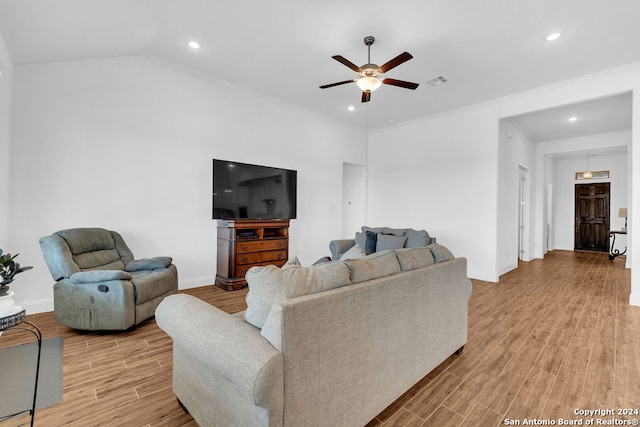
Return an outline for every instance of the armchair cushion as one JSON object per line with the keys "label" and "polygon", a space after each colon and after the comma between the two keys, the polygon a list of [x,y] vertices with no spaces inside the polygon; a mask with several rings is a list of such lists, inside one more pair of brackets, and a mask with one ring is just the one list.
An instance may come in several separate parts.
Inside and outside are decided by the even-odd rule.
{"label": "armchair cushion", "polygon": [[95,270],[91,271],[76,272],[69,277],[72,283],[78,284],[85,283],[93,283],[104,282],[114,280],[129,280],[133,277],[129,273],[121,270]]}
{"label": "armchair cushion", "polygon": [[165,256],[157,256],[159,257],[148,258],[130,261],[125,267],[124,270],[128,272],[134,272],[138,271],[159,269],[168,267],[172,262],[172,258]]}

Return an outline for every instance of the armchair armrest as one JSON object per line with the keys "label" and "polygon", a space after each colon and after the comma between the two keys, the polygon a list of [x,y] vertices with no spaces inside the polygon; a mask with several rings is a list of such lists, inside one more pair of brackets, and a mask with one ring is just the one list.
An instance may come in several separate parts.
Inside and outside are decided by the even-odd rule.
{"label": "armchair armrest", "polygon": [[131,280],[132,276],[127,272],[119,270],[93,270],[89,271],[85,271],[73,273],[69,278],[72,283],[76,284],[104,282],[115,280]]}
{"label": "armchair armrest", "polygon": [[331,256],[332,260],[338,260],[340,256],[346,252],[355,245],[355,239],[342,239],[338,240],[334,240],[330,241],[329,247],[331,252]]}
{"label": "armchair armrest", "polygon": [[175,294],[165,298],[155,311],[156,323],[174,340],[174,347],[178,346],[207,369],[201,374],[205,381],[212,377],[224,379],[216,387],[232,387],[236,393],[259,406],[271,408],[280,404],[284,398],[284,363],[282,353],[274,348],[267,340],[260,335],[260,331],[244,321],[242,317],[230,315],[209,304],[192,296],[184,294]]}
{"label": "armchair armrest", "polygon": [[165,256],[160,256],[158,257],[148,258],[130,261],[125,267],[125,271],[130,272],[140,271],[145,270],[151,270],[163,268],[167,268],[172,262],[172,258]]}

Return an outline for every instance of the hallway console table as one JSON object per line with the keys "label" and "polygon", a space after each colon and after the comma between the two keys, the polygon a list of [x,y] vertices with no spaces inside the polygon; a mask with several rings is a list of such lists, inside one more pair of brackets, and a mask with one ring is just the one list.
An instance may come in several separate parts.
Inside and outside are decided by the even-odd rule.
{"label": "hallway console table", "polygon": [[616,231],[612,230],[609,232],[609,236],[611,240],[610,249],[609,260],[612,261],[617,257],[625,254],[627,250],[627,247],[625,246],[624,250],[621,252],[617,249],[614,248],[615,245],[616,235],[626,235],[628,231]]}

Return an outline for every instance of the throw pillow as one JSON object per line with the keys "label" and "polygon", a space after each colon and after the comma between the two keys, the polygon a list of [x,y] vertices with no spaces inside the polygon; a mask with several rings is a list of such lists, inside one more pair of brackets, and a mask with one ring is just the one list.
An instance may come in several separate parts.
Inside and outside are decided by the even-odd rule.
{"label": "throw pillow", "polygon": [[407,229],[406,233],[407,241],[405,247],[410,248],[424,247],[428,245],[430,241],[430,236],[425,230],[421,230],[417,231],[412,229]]}
{"label": "throw pillow", "polygon": [[364,232],[356,232],[355,235],[355,244],[359,245],[361,248],[365,248],[366,246],[366,236]]}
{"label": "throw pillow", "polygon": [[405,236],[406,232],[407,229],[395,229],[387,227],[384,227],[382,233],[386,235],[403,236]]}
{"label": "throw pillow", "polygon": [[340,260],[344,260],[360,258],[367,256],[365,252],[357,243],[340,257]]}
{"label": "throw pillow", "polygon": [[384,251],[362,258],[345,261],[351,272],[351,280],[354,284],[399,273],[401,269],[394,251]]}
{"label": "throw pillow", "polygon": [[395,252],[398,259],[402,271],[412,270],[430,265],[434,263],[434,257],[429,247],[421,247],[419,248],[410,248],[400,249]]}
{"label": "throw pillow", "polygon": [[446,247],[437,243],[428,246],[432,252],[435,262],[441,262],[449,260],[456,258]]}
{"label": "throw pillow", "polygon": [[371,231],[377,234],[377,233],[381,233],[384,231],[384,227],[374,227],[362,226],[361,229],[363,233],[366,233],[367,231]]}
{"label": "throw pillow", "polygon": [[392,250],[404,248],[405,243],[407,238],[403,236],[390,235],[384,234],[377,234],[376,252],[388,250]]}
{"label": "throw pillow", "polygon": [[249,289],[246,299],[247,307],[244,317],[247,322],[258,328],[262,328],[271,308],[274,303],[283,301],[301,296],[321,292],[351,284],[349,267],[342,261],[334,261],[308,267],[296,266],[286,269],[281,269],[272,265],[250,268],[245,275]]}
{"label": "throw pillow", "polygon": [[301,264],[297,256],[293,256],[295,257],[289,259],[282,267],[282,269],[288,269],[295,266],[301,266]]}
{"label": "throw pillow", "polygon": [[377,233],[373,231],[366,231],[365,234],[366,238],[364,250],[366,254],[370,254],[376,252],[377,248]]}

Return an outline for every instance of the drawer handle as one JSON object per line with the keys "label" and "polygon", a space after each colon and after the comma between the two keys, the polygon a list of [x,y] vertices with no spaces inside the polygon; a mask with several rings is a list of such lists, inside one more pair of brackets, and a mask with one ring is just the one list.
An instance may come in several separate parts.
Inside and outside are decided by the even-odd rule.
{"label": "drawer handle", "polygon": [[244,263],[248,262],[248,258],[244,257],[242,258],[242,262],[244,262]]}
{"label": "drawer handle", "polygon": [[279,243],[278,244],[278,248],[282,248],[283,244],[281,242]]}
{"label": "drawer handle", "polygon": [[282,255],[280,252],[277,256],[277,258],[279,261],[282,257]]}
{"label": "drawer handle", "polygon": [[248,246],[244,245],[243,247],[242,245],[242,250],[245,251],[249,250],[248,249]]}

